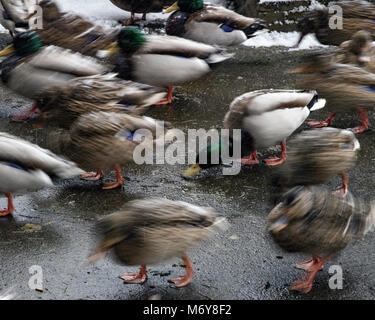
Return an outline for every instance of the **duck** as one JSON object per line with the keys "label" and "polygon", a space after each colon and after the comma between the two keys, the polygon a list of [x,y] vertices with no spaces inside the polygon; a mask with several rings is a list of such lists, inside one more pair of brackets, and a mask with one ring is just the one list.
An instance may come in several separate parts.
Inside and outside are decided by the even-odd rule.
{"label": "duck", "polygon": [[331,16],[329,7],[322,9],[319,8],[308,13],[297,22],[297,29],[300,33],[300,38],[297,44],[297,46],[308,33],[315,33],[316,37],[322,44],[327,45],[339,46],[342,42],[347,41],[358,31],[363,30],[369,31],[374,38],[375,34],[375,5],[369,2],[361,0],[356,0],[354,1],[350,1],[330,2],[330,6],[337,6],[341,8],[343,16],[342,23],[343,23],[342,27],[332,28],[329,26],[331,17],[336,23],[337,17]]}
{"label": "duck", "polygon": [[361,29],[352,36],[351,40],[343,42],[340,46],[337,51],[332,54],[333,56],[331,61],[334,63],[346,64],[350,64],[355,65],[361,67],[370,72],[375,73],[375,50],[374,48],[371,34],[367,31]]}
{"label": "duck", "polygon": [[144,163],[142,156],[137,153],[137,150],[145,150],[146,158],[150,151],[153,156],[154,144],[159,143],[168,143],[174,140],[176,130],[164,127],[164,123],[148,117],[131,116],[123,113],[101,111],[83,114],[74,122],[69,130],[61,130],[50,136],[49,140],[49,144],[54,151],[65,156],[76,163],[85,170],[98,170],[95,172],[88,172],[81,174],[81,179],[92,181],[99,181],[103,176],[103,169],[116,169],[116,181],[109,183],[103,183],[103,190],[108,190],[120,187],[124,184],[121,167],[130,163],[135,163],[140,164]]}
{"label": "duck", "polygon": [[233,55],[220,48],[177,37],[154,35],[144,35],[138,27],[123,27],[118,36],[117,42],[113,43],[108,49],[98,52],[98,56],[102,58],[109,58],[115,65],[113,72],[117,73],[119,77],[126,80],[130,80],[154,86],[168,88],[168,94],[166,99],[157,103],[160,105],[173,103],[173,86],[177,85],[181,85],[199,78],[210,72],[210,65],[224,61],[232,57]]}
{"label": "duck", "polygon": [[39,4],[43,14],[43,28],[35,30],[39,35],[45,45],[52,45],[70,50],[89,56],[95,57],[98,50],[106,49],[116,38],[119,28],[104,29],[102,26],[95,24],[78,15],[71,13],[62,12],[56,2],[49,0],[42,0]]}
{"label": "duck", "polygon": [[372,110],[374,106],[373,102],[375,98],[375,74],[371,73],[360,67],[354,65],[335,63],[331,62],[332,56],[319,51],[307,55],[306,60],[301,66],[294,70],[290,71],[290,73],[300,74],[297,84],[298,87],[303,88],[307,87],[316,89],[321,97],[327,100],[326,110],[332,112],[325,121],[311,121],[307,123],[311,127],[324,127],[331,126],[336,113],[343,112],[357,111],[360,115],[361,125],[353,128],[348,129],[357,134],[367,131],[370,125],[368,118],[367,110]]}
{"label": "duck", "polygon": [[83,171],[74,164],[74,163],[54,154],[50,151],[42,148],[23,139],[4,132],[0,132],[0,177],[1,183],[0,188],[0,192],[6,195],[8,202],[8,206],[5,210],[0,210],[0,217],[14,214],[15,209],[12,194],[17,193],[21,193],[29,191],[34,191],[53,186],[51,178],[54,176],[65,179],[77,176]]}
{"label": "duck", "polygon": [[[86,56],[55,46],[44,46],[40,36],[34,30],[16,35],[12,45],[0,52],[0,56],[12,54],[0,63],[2,81],[9,88],[19,94],[35,101],[33,107],[24,114],[13,117],[13,120],[24,120],[39,112],[50,112],[60,119],[60,124],[70,125],[77,116],[86,112],[102,110],[107,111],[119,111],[134,114],[141,114],[149,106],[165,96],[163,89],[122,80],[111,72],[111,67],[91,57]],[[83,104],[86,109],[82,109]]]}
{"label": "duck", "polygon": [[175,12],[169,16],[166,25],[166,32],[168,35],[177,36],[204,43],[212,45],[227,46],[235,46],[244,42],[249,38],[256,36],[262,33],[268,32],[262,20],[246,17],[223,7],[204,4],[203,0],[179,0],[163,12],[166,13]]}
{"label": "duck", "polygon": [[178,287],[183,287],[190,283],[194,274],[193,266],[185,252],[195,246],[219,230],[227,229],[229,225],[226,219],[222,217],[212,208],[198,206],[181,201],[174,201],[164,198],[154,198],[130,201],[119,211],[102,218],[97,224],[100,236],[100,241],[93,255],[89,258],[89,262],[94,262],[104,255],[108,250],[113,250],[118,261],[127,266],[142,265],[138,274],[123,274],[119,276],[126,283],[144,283],[147,279],[147,272],[146,265],[161,263],[175,257],[181,257],[185,264],[186,274],[175,279],[168,280]]}
{"label": "duck", "polygon": [[134,24],[137,20],[135,18],[135,13],[141,13],[142,15],[141,21],[145,21],[147,13],[156,12],[162,12],[163,8],[171,5],[175,0],[110,0],[114,5],[121,9],[126,11],[131,12],[131,16],[129,20],[121,23],[124,25],[130,25]]}
{"label": "duck", "polygon": [[290,188],[297,185],[317,185],[328,181],[336,175],[341,174],[343,184],[336,192],[342,191],[345,197],[348,192],[348,178],[345,172],[353,168],[356,162],[360,145],[353,132],[346,130],[328,127],[330,128],[320,128],[309,130],[305,130],[290,139],[288,143],[288,158],[280,168],[280,178],[282,185]]}
{"label": "duck", "polygon": [[295,266],[306,271],[306,276],[301,280],[293,282],[292,290],[307,293],[311,291],[315,277],[329,259],[341,251],[349,244],[364,237],[375,226],[375,203],[369,204],[360,199],[355,197],[349,192],[346,199],[321,186],[295,186],[283,195],[267,217],[269,232],[274,242],[287,252],[296,252],[313,255],[311,259]]}
{"label": "duck", "polygon": [[[305,122],[311,111],[319,110],[325,106],[325,100],[319,98],[315,90],[292,90],[270,89],[264,89],[246,93],[234,99],[230,105],[229,109],[224,118],[224,128],[230,130],[229,143],[219,140],[218,145],[210,145],[205,149],[201,150],[197,156],[196,163],[192,165],[184,172],[183,176],[187,178],[195,176],[201,171],[217,164],[210,161],[215,150],[221,152],[221,148],[226,146],[229,150],[229,154],[233,154],[234,144],[241,144],[241,157],[240,162],[245,165],[254,165],[260,163],[257,155],[256,150],[269,147],[281,143],[281,156],[278,158],[264,160],[268,166],[277,166],[282,164],[287,158],[286,147],[286,139]],[[234,129],[241,129],[240,142],[233,134]],[[208,159],[206,164],[199,159]],[[221,157],[219,163],[226,162]]]}
{"label": "duck", "polygon": [[29,30],[29,20],[32,14],[37,11],[37,0],[0,0],[0,24],[9,31],[9,33],[13,38],[18,32],[23,32]]}

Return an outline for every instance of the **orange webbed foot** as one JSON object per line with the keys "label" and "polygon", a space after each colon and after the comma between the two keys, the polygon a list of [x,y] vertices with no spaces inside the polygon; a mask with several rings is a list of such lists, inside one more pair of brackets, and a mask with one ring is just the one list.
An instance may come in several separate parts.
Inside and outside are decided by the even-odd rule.
{"label": "orange webbed foot", "polygon": [[80,178],[83,180],[92,181],[96,181],[100,180],[103,176],[103,172],[100,170],[96,171],[98,172],[88,172],[82,173],[80,174]]}
{"label": "orange webbed foot", "polygon": [[138,274],[126,274],[126,273],[119,276],[125,283],[134,284],[143,284],[147,279],[147,273],[146,266],[141,266],[140,270]]}
{"label": "orange webbed foot", "polygon": [[182,257],[185,263],[186,275],[178,277],[178,278],[168,280],[168,282],[174,283],[176,286],[177,287],[183,287],[190,283],[193,277],[194,273],[193,267],[192,266],[187,256],[186,255]]}

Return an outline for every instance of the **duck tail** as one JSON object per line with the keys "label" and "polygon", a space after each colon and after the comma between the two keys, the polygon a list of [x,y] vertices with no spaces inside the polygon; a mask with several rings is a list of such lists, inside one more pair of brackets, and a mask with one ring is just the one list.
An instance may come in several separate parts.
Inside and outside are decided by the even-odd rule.
{"label": "duck tail", "polygon": [[251,38],[255,37],[261,34],[266,33],[270,31],[262,21],[260,21],[258,22],[252,23],[251,25],[246,28],[242,30],[245,34],[248,39]]}
{"label": "duck tail", "polygon": [[315,111],[324,108],[326,104],[326,100],[324,99],[319,99],[318,95],[316,93],[312,99],[307,105],[307,108],[311,111]]}

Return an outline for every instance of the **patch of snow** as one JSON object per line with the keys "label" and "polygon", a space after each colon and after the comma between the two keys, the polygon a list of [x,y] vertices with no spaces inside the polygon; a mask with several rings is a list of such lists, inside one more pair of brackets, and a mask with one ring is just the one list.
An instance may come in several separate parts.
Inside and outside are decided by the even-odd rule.
{"label": "patch of snow", "polygon": [[249,39],[242,44],[250,47],[265,47],[280,46],[292,48],[289,50],[302,50],[311,49],[319,47],[328,47],[323,45],[316,39],[315,35],[311,34],[308,35],[303,39],[298,48],[294,48],[298,41],[300,36],[300,33],[296,31],[292,32],[286,32],[270,31],[272,32],[262,34],[253,38]]}
{"label": "patch of snow", "polygon": [[8,32],[0,23],[0,33],[8,33]]}

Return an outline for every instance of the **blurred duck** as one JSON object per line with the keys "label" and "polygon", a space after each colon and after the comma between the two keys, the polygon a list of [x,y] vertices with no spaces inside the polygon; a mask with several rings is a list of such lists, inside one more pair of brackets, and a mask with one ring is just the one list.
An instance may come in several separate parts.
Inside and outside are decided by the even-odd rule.
{"label": "blurred duck", "polygon": [[123,23],[123,25],[130,25],[134,24],[137,20],[135,18],[135,13],[141,13],[142,15],[141,20],[146,21],[146,13],[156,12],[160,12],[166,7],[172,4],[175,0],[110,0],[113,4],[121,9],[126,11],[131,12],[131,16],[129,20]]}
{"label": "blurred duck", "polygon": [[3,82],[11,89],[21,95],[36,101],[34,105],[26,114],[14,117],[14,120],[21,120],[29,118],[36,112],[53,112],[57,117],[61,116],[61,124],[70,119],[65,125],[69,126],[74,119],[68,118],[92,111],[118,111],[139,114],[148,106],[156,102],[165,95],[161,90],[144,85],[134,83],[116,78],[114,74],[99,75],[106,72],[111,68],[94,59],[68,50],[53,46],[44,47],[40,37],[37,33],[31,31],[16,35],[12,45],[0,52],[0,56],[12,53],[12,55],[3,60],[0,66]]}
{"label": "blurred duck", "polygon": [[168,281],[175,283],[177,287],[182,287],[191,282],[194,272],[192,265],[186,255],[186,251],[211,235],[217,230],[227,227],[226,219],[220,216],[211,208],[201,207],[180,201],[173,201],[166,199],[154,199],[129,201],[122,210],[107,216],[98,222],[98,226],[100,230],[101,240],[93,256],[89,258],[90,263],[96,260],[112,248],[117,259],[124,265],[141,265],[140,272],[136,274],[124,274],[119,276],[127,283],[144,283],[147,279],[146,265],[160,263],[175,257],[182,257],[185,263],[186,275]]}
{"label": "blurred duck", "polygon": [[260,20],[246,17],[223,7],[209,5],[205,5],[203,0],[179,0],[163,12],[167,13],[175,11],[169,18],[166,25],[166,32],[168,35],[177,36],[208,44],[224,46],[238,45],[250,38],[268,31]]}
{"label": "blurred duck", "polygon": [[316,89],[320,96],[327,99],[327,104],[326,109],[332,113],[325,121],[314,121],[307,123],[312,127],[323,127],[330,126],[337,112],[345,112],[357,110],[359,112],[361,120],[361,126],[350,129],[355,133],[360,133],[366,131],[370,125],[367,114],[368,109],[374,109],[375,89],[375,74],[369,72],[359,67],[352,65],[330,63],[330,57],[320,53],[314,53],[308,56],[308,61],[301,68],[291,71],[291,73],[307,73],[300,78],[299,87],[303,88],[307,87]]}
{"label": "blurred duck", "polygon": [[[231,133],[233,129],[241,129],[241,142],[233,140],[233,136],[229,141],[229,154],[233,154],[233,143],[241,143],[241,163],[247,165],[252,165],[260,163],[255,150],[271,147],[281,142],[281,157],[279,158],[264,160],[268,166],[274,166],[282,164],[287,157],[286,150],[286,139],[297,129],[302,125],[312,111],[325,107],[325,99],[318,99],[317,91],[295,90],[277,90],[269,89],[255,91],[244,94],[238,97],[232,102],[224,119],[224,128],[229,129]],[[203,150],[197,155],[196,163],[186,170],[184,174],[185,177],[190,177],[197,174],[202,170],[215,165],[210,162],[212,151],[221,149],[225,145],[225,141],[220,141],[218,146],[208,146],[207,150]],[[199,158],[206,159],[205,155],[207,155],[208,164],[202,164]]]}
{"label": "blurred duck", "polygon": [[273,208],[268,217],[269,230],[273,239],[280,247],[289,252],[312,254],[312,259],[296,265],[297,268],[306,270],[306,279],[294,282],[292,289],[306,293],[312,289],[313,282],[317,273],[329,259],[355,240],[361,238],[375,226],[375,206],[366,204],[349,193],[346,198],[333,194],[325,188],[314,186],[305,187],[297,186],[285,193],[277,205]]}
{"label": "blurred duck", "polygon": [[368,31],[361,30],[354,34],[351,40],[343,42],[335,54],[332,60],[333,63],[351,64],[356,65],[363,68],[368,71],[374,73],[375,71],[375,49],[374,49],[371,35]]}
{"label": "blurred duck", "polygon": [[0,0],[0,22],[3,27],[7,29],[13,38],[17,33],[27,31],[29,28],[29,19],[37,10],[37,4],[38,0]]}
{"label": "blurred duck", "polygon": [[142,143],[142,148],[151,147],[147,150],[154,150],[154,144],[158,139],[168,142],[173,140],[174,129],[169,130],[165,128],[158,122],[151,118],[145,117],[136,117],[125,114],[110,112],[98,112],[85,114],[78,118],[73,124],[69,132],[60,132],[55,135],[51,136],[50,145],[54,146],[56,153],[61,153],[80,165],[83,169],[90,170],[95,169],[98,171],[81,174],[81,178],[86,180],[97,181],[103,177],[103,169],[116,169],[116,182],[112,183],[104,183],[103,189],[113,189],[121,186],[124,182],[121,171],[121,167],[129,163],[134,163],[134,149]]}
{"label": "blurred duck", "polygon": [[69,178],[78,175],[82,172],[75,164],[57,156],[48,150],[41,148],[34,144],[14,136],[4,133],[0,133],[0,192],[5,194],[8,200],[8,208],[0,211],[0,216],[5,216],[14,213],[14,208],[12,194],[27,191],[35,191],[43,188],[52,186],[53,184],[50,176],[56,176],[60,178]]}
{"label": "blurred duck", "polygon": [[307,185],[320,184],[329,180],[338,174],[342,174],[343,186],[336,191],[343,191],[345,196],[348,191],[348,180],[345,172],[350,169],[355,165],[360,144],[351,131],[332,128],[323,128],[304,131],[291,139],[288,143],[288,158],[280,169],[281,183],[285,186],[290,187],[298,185]]}
{"label": "blurred duck", "polygon": [[91,56],[95,56],[98,50],[106,49],[115,39],[118,31],[114,30],[106,31],[100,26],[92,23],[77,15],[70,13],[61,12],[59,8],[55,2],[50,0],[42,0],[39,4],[42,10],[43,16],[43,29],[36,30],[41,37],[44,44],[47,45],[53,45]]}
{"label": "blurred duck", "polygon": [[99,56],[102,57],[117,53],[114,72],[121,78],[160,87],[168,87],[168,94],[167,98],[158,104],[168,104],[173,101],[172,92],[172,86],[177,85],[181,85],[199,78],[206,74],[211,70],[209,64],[223,61],[233,56],[215,47],[201,43],[176,37],[159,36],[155,35],[149,36],[145,36],[137,27],[124,27],[118,35],[118,41],[111,46],[108,50],[99,52]]}
{"label": "blurred duck", "polygon": [[343,11],[343,27],[334,29],[329,26],[332,16],[329,12],[329,8],[320,9],[310,12],[297,23],[297,28],[301,35],[298,45],[307,34],[314,33],[320,42],[325,45],[334,45],[338,46],[343,42],[351,39],[351,38],[358,30],[368,30],[374,38],[375,34],[375,5],[366,1],[358,0],[354,1],[350,1],[330,2],[330,6],[335,5],[339,6]]}

